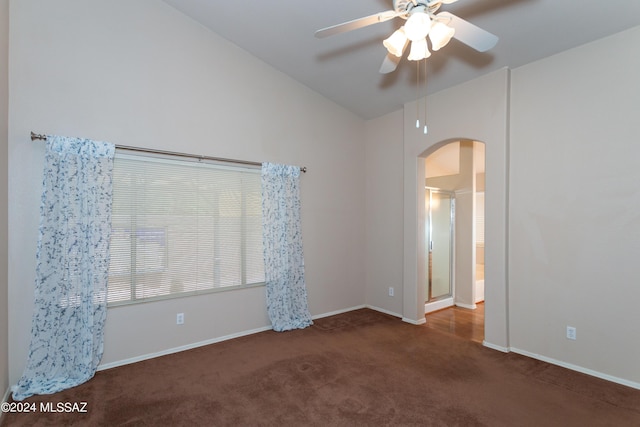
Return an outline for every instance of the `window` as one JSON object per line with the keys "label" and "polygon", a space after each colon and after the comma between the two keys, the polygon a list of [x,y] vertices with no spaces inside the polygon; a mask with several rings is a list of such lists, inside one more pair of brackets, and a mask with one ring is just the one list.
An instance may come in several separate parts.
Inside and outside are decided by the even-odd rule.
{"label": "window", "polygon": [[262,248],[262,223],[260,170],[255,168],[236,167],[163,157],[128,155],[117,153],[114,161],[112,226],[108,300],[111,305],[122,304],[250,286],[265,282]]}

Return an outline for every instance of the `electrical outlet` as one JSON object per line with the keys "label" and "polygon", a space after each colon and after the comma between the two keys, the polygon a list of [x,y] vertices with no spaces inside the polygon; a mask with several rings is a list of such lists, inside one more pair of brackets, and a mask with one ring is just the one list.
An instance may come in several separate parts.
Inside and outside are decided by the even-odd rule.
{"label": "electrical outlet", "polygon": [[576,340],[577,338],[576,332],[576,328],[571,326],[567,326],[566,329],[566,338],[570,340]]}
{"label": "electrical outlet", "polygon": [[394,289],[393,287],[389,287],[388,291],[388,295],[392,297],[394,296]]}
{"label": "electrical outlet", "polygon": [[184,324],[184,313],[178,313],[176,316],[176,324],[178,325],[180,325]]}

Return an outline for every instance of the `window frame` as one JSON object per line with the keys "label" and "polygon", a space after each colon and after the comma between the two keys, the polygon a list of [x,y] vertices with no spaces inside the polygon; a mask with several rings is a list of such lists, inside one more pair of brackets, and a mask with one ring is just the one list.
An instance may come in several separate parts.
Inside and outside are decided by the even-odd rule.
{"label": "window frame", "polygon": [[[130,296],[128,300],[109,301],[109,286],[107,290],[107,304],[109,308],[129,305],[142,304],[159,301],[225,292],[243,289],[248,289],[265,286],[265,280],[252,283],[246,283],[247,273],[247,223],[246,219],[247,199],[246,191],[241,191],[241,208],[240,223],[241,236],[240,241],[240,285],[214,286],[202,289],[157,295],[149,297],[136,298],[136,278],[151,272],[136,273],[130,271],[131,280],[129,284]],[[260,166],[247,163],[231,164],[227,162],[207,159],[200,157],[177,154],[154,153],[146,151],[137,153],[123,152],[117,149],[115,159],[130,159],[138,161],[144,161],[173,164],[190,165],[194,167],[207,167],[222,170],[227,170],[258,174],[261,172]],[[155,225],[151,227],[144,227],[140,229],[158,229],[165,228],[164,237],[167,243],[165,247],[165,269],[170,269],[169,252],[169,236],[166,227]],[[129,230],[129,235],[138,234],[139,229],[133,226]],[[136,263],[133,252],[130,270],[134,270]],[[114,229],[112,220],[112,238]],[[109,280],[113,277],[110,271]]]}

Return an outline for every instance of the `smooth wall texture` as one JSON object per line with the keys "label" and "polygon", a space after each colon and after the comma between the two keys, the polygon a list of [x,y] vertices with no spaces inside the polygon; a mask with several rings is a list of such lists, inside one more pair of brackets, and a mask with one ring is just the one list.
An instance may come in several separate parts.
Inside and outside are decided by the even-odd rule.
{"label": "smooth wall texture", "polygon": [[9,18],[9,0],[0,0],[0,400],[9,386],[8,363],[8,282],[8,254],[8,163],[7,139],[8,135],[8,72]]}
{"label": "smooth wall texture", "polygon": [[456,267],[454,276],[455,284],[455,296],[454,301],[457,306],[476,309],[475,300],[475,271],[476,267],[475,246],[475,174],[473,141],[460,141],[460,156],[459,160],[460,176],[460,186],[455,192],[455,229],[454,233],[455,243],[455,253],[454,257]]}
{"label": "smooth wall texture", "polygon": [[[29,131],[84,137],[126,145],[254,161],[265,161],[308,166],[308,173],[301,177],[302,219],[308,293],[312,316],[360,307],[365,300],[364,265],[364,210],[365,204],[364,121],[247,54],[159,0],[115,1],[57,0],[19,0],[11,3],[10,20],[9,226],[10,380],[13,384],[22,373],[29,343],[44,146],[41,142],[29,142]],[[268,326],[263,287],[109,309],[103,363],[108,364],[254,330]],[[185,313],[185,324],[177,327],[175,319],[178,312]]]}
{"label": "smooth wall texture", "polygon": [[416,126],[416,103],[409,103],[404,106],[404,256],[403,277],[404,299],[403,314],[406,320],[419,323],[424,320],[424,284],[426,280],[425,265],[417,261],[425,258],[424,231],[424,205],[425,157],[446,143],[463,139],[485,142],[486,153],[485,268],[485,345],[506,350],[508,346],[507,291],[506,273],[507,269],[507,212],[508,130],[509,70],[502,69],[479,78],[427,97],[429,132],[426,136]]}
{"label": "smooth wall texture", "polygon": [[[367,305],[400,317],[402,316],[403,298],[402,268],[403,196],[402,192],[403,160],[403,112],[400,110],[366,123],[366,244],[365,249],[366,261]],[[390,286],[395,291],[393,296],[388,295]]]}
{"label": "smooth wall texture", "polygon": [[[621,33],[513,70],[512,77],[509,260],[509,310],[511,345],[515,350],[548,358],[640,384],[640,343],[637,332],[640,316],[637,306],[640,296],[637,265],[640,252],[640,88],[638,81],[640,74],[640,26]],[[566,339],[566,326],[577,327],[577,341]],[[487,206],[491,203],[487,192]]]}

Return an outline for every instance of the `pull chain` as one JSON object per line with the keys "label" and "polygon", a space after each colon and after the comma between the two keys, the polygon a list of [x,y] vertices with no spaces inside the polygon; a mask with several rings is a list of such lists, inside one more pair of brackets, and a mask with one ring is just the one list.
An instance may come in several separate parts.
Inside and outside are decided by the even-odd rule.
{"label": "pull chain", "polygon": [[[419,97],[416,104],[417,108],[416,113],[417,120],[416,118],[416,128],[420,128],[419,116],[420,118],[420,102]],[[419,76],[420,70],[419,61],[416,61],[417,66],[416,71],[417,81],[416,85],[418,94],[419,94]]]}
{"label": "pull chain", "polygon": [[[416,85],[418,96],[416,103],[416,128],[419,129],[420,127],[420,98],[419,94],[420,90],[420,61],[416,61],[417,66],[416,71],[417,80]],[[427,122],[427,98],[426,100],[427,91],[426,86],[427,88],[427,62],[425,57],[424,62],[424,78],[425,84],[424,107],[424,123],[423,132],[425,135],[428,133]]]}
{"label": "pull chain", "polygon": [[424,106],[424,125],[423,132],[425,135],[428,133],[427,122],[427,62],[425,57],[424,62],[424,77],[425,85]]}

